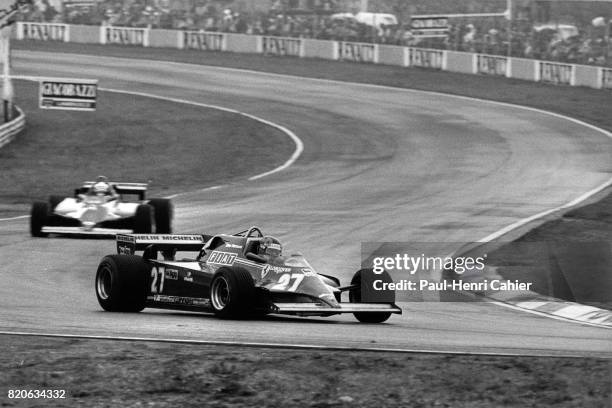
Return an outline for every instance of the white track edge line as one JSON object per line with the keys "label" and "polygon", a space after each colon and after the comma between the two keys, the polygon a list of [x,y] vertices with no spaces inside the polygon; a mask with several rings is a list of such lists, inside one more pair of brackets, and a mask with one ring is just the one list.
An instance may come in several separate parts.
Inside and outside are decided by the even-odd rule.
{"label": "white track edge line", "polygon": [[[0,335],[7,335],[41,337],[80,339],[99,340],[130,341],[139,341],[163,343],[169,343],[228,346],[251,347],[282,349],[313,350],[326,351],[369,352],[436,354],[509,357],[530,356],[560,358],[585,358],[585,356],[577,353],[540,353],[535,349],[529,350],[536,353],[528,354],[522,353],[519,351],[515,353],[509,352],[479,352],[448,350],[437,350],[412,348],[389,348],[337,346],[327,346],[312,344],[301,344],[281,343],[251,342],[212,340],[181,339],[141,337],[121,336],[83,335],[35,332],[24,332],[0,331]],[[587,356],[589,358],[612,359],[612,357],[599,356]]]}

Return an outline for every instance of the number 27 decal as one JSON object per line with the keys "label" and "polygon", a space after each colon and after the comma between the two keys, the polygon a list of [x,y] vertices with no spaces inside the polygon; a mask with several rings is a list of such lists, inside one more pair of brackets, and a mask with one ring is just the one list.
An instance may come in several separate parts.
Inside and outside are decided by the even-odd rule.
{"label": "number 27 decal", "polygon": [[295,291],[304,278],[304,274],[284,274],[280,276],[278,283],[270,288],[272,290],[284,290],[292,292]]}
{"label": "number 27 decal", "polygon": [[165,276],[165,268],[162,266],[156,266],[151,269],[151,275],[152,279],[151,286],[151,293],[161,293],[163,292]]}

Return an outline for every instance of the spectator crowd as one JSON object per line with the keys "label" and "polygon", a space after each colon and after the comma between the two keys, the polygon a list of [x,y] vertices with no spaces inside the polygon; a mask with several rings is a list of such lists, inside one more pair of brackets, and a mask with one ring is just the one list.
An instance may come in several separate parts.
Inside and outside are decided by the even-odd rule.
{"label": "spectator crowd", "polygon": [[[64,2],[60,12],[47,0],[35,0],[31,6],[22,12],[20,19],[26,21],[95,25],[105,25],[170,29],[214,31],[220,32],[379,43],[474,52],[575,63],[612,66],[612,42],[610,38],[611,15],[603,16],[592,16],[592,20],[575,24],[536,24],[527,9],[516,8],[513,12],[512,24],[505,17],[450,18],[447,36],[439,38],[425,38],[413,34],[409,18],[399,18],[399,24],[387,26],[382,25],[372,26],[359,22],[348,13],[337,13],[337,4],[332,0],[309,0],[317,5],[317,12],[309,13],[288,12],[281,0],[270,0],[269,9],[256,11],[235,10],[216,0],[150,0],[109,0],[86,2]],[[484,10],[469,10],[474,13]]]}

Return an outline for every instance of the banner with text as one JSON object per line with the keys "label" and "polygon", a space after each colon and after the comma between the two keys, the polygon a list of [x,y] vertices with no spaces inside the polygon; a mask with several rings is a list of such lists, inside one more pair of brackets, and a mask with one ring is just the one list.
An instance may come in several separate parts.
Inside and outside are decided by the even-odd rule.
{"label": "banner with text", "polygon": [[70,26],[66,24],[45,23],[23,22],[17,22],[17,40],[31,40],[54,41],[70,42]]}
{"label": "banner with text", "polygon": [[359,62],[376,63],[378,62],[377,49],[379,47],[375,44],[347,42],[338,42],[338,59],[344,61]]}
{"label": "banner with text", "polygon": [[193,49],[207,51],[225,51],[227,48],[226,35],[222,33],[195,31],[182,31],[181,35],[179,38],[179,48],[184,49]]}
{"label": "banner with text", "polygon": [[261,38],[261,51],[264,55],[285,56],[304,57],[304,44],[302,39],[298,38],[275,37],[265,36]]}
{"label": "banner with text", "polygon": [[419,48],[405,48],[405,66],[410,67],[417,67],[437,69],[446,69],[446,52],[442,50],[427,49]]}
{"label": "banner with text", "polygon": [[100,26],[100,44],[111,44],[130,45],[147,47],[149,44],[149,29],[143,28],[122,27],[106,26]]}
{"label": "banner with text", "polygon": [[448,35],[450,25],[449,24],[448,17],[440,16],[415,15],[411,17],[410,29],[413,36],[419,38],[434,38],[447,37]]}
{"label": "banner with text", "polygon": [[601,68],[601,74],[600,72],[601,78],[601,88],[604,89],[612,89],[612,69],[610,68]]}
{"label": "banner with text", "polygon": [[575,85],[575,69],[574,65],[570,64],[557,63],[551,62],[539,61],[536,65],[536,81],[545,82],[554,84]]}
{"label": "banner with text", "polygon": [[97,97],[97,80],[56,78],[45,78],[40,80],[39,99],[39,107],[42,109],[55,109],[70,110],[93,111],[96,109]]}
{"label": "banner with text", "polygon": [[507,57],[499,56],[488,55],[478,54],[474,54],[474,73],[489,75],[504,76],[509,76],[509,60]]}

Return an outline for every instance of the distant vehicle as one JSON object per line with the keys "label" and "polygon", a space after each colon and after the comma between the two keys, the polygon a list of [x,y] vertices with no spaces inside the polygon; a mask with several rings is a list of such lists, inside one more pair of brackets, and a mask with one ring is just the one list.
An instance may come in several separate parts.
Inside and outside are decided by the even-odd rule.
{"label": "distant vehicle", "polygon": [[353,21],[373,27],[380,28],[383,26],[394,26],[398,25],[398,22],[396,16],[392,14],[384,13],[360,12],[356,14],[346,13],[336,13],[331,16],[332,20],[343,21]]}
{"label": "distant vehicle", "polygon": [[563,24],[556,24],[550,23],[534,26],[533,29],[538,33],[542,33],[547,31],[555,33],[560,39],[565,40],[579,35],[579,30],[575,25]]}
{"label": "distant vehicle", "polygon": [[[369,281],[374,276],[371,269],[363,269],[356,272],[349,286],[341,286],[337,278],[317,273],[301,254],[283,256],[281,243],[275,238],[264,235],[258,227],[253,227],[232,235],[183,235],[137,234],[117,235],[117,255],[104,256],[98,267],[95,280],[96,297],[105,311],[138,312],[147,307],[212,312],[220,318],[237,318],[270,314],[309,316],[328,316],[351,312],[360,322],[375,323],[385,322],[393,313],[401,313],[401,309],[395,305],[395,291],[390,291],[369,302],[362,302],[362,281]],[[176,251],[195,251],[198,257],[176,259]],[[374,277],[384,282],[391,282],[391,277],[385,272]],[[349,302],[341,302],[341,292],[348,292]],[[136,251],[143,251],[141,256],[134,255]]]}
{"label": "distant vehicle", "polygon": [[[67,197],[51,195],[48,202],[35,202],[32,207],[30,222],[31,235],[37,237],[44,237],[50,233],[63,234],[114,235],[118,233],[151,233],[154,226],[157,233],[171,233],[172,207],[170,200],[166,199],[145,199],[147,183],[132,183],[110,182],[103,176],[99,176],[97,181],[88,181],[75,190],[74,197]],[[130,195],[135,196],[132,200],[127,199]]]}

